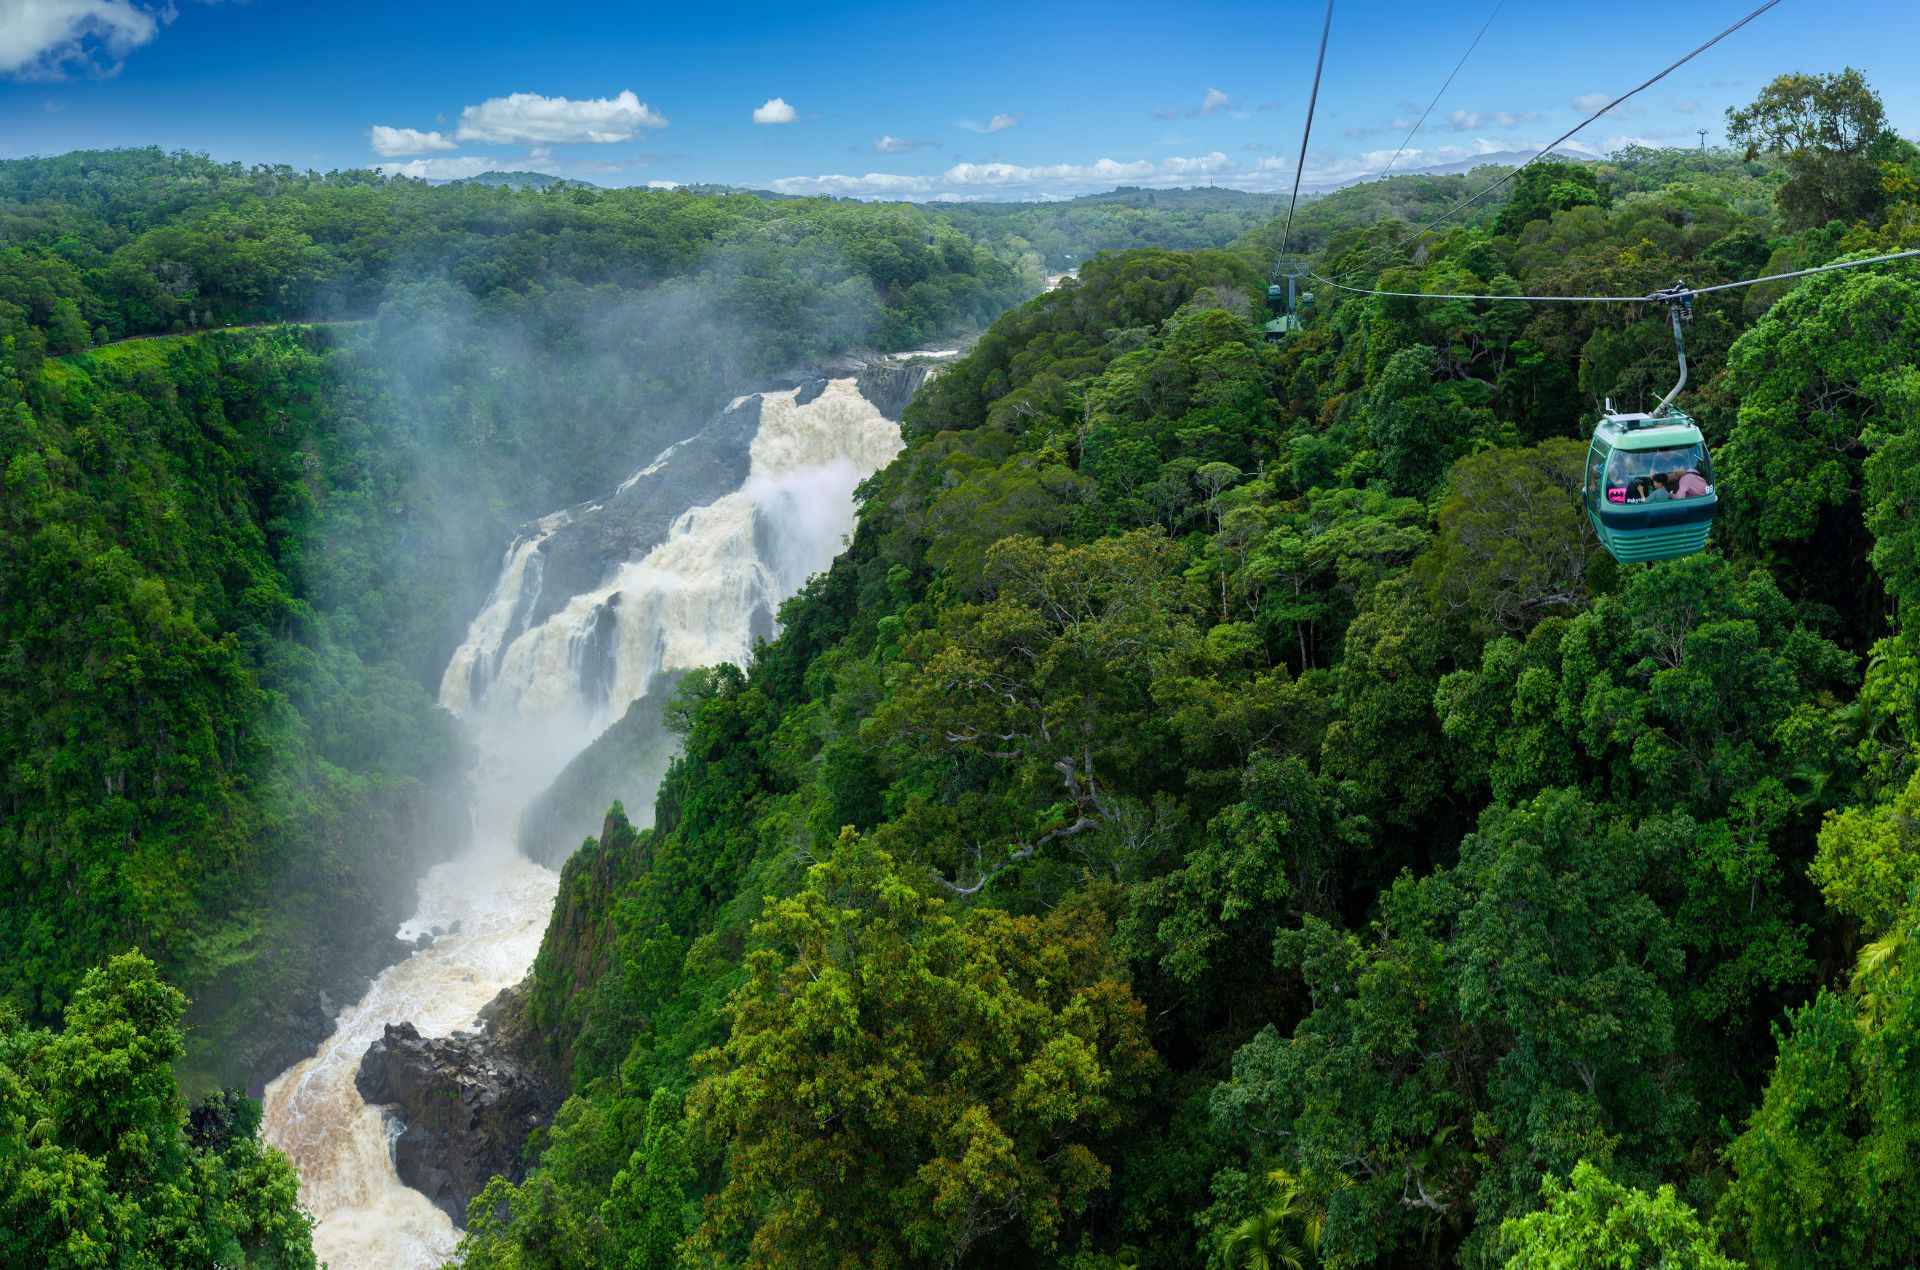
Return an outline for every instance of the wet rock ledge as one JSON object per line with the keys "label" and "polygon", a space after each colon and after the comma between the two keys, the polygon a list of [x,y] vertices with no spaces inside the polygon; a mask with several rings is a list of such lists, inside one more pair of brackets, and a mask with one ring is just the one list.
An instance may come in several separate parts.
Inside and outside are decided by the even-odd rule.
{"label": "wet rock ledge", "polygon": [[483,1011],[480,1029],[443,1038],[422,1038],[412,1023],[389,1023],[364,1056],[356,1078],[357,1089],[369,1104],[379,1106],[403,1127],[394,1144],[399,1179],[426,1196],[458,1225],[465,1226],[467,1205],[495,1174],[520,1182],[527,1170],[522,1150],[531,1132],[549,1123],[564,1098],[564,1089],[537,1053],[522,1044],[521,989],[510,989]]}

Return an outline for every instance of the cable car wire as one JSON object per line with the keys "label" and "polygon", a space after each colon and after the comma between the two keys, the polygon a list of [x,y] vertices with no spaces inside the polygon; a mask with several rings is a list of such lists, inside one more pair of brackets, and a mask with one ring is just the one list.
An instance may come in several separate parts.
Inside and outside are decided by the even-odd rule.
{"label": "cable car wire", "polygon": [[1920,248],[1856,260],[1836,262],[1800,270],[1696,288],[1683,287],[1671,292],[1626,296],[1511,295],[1411,292],[1353,287],[1309,271],[1308,276],[1325,285],[1357,294],[1417,299],[1591,303],[1638,303],[1693,296],[1899,260],[1920,257]]}
{"label": "cable car wire", "polygon": [[1539,159],[1605,114],[1656,83],[1779,4],[1782,0],[1767,0],[1750,13],[1653,76],[1609,102],[1506,174],[1480,191],[1448,208],[1410,238],[1389,247],[1355,268],[1344,272],[1346,276],[1365,270],[1378,260],[1412,244],[1432,231],[1436,226],[1490,194],[1516,177],[1520,170]]}
{"label": "cable car wire", "polygon": [[1326,12],[1300,150],[1296,162],[1295,178],[1284,229],[1281,256],[1285,257],[1290,241],[1291,224],[1298,197],[1324,63],[1334,4],[1334,0],[1328,0]]}
{"label": "cable car wire", "polygon": [[1387,164],[1371,180],[1382,180],[1390,171],[1421,128],[1490,27],[1494,19],[1504,6],[1505,0],[1498,0],[1494,8],[1478,33],[1420,117]]}

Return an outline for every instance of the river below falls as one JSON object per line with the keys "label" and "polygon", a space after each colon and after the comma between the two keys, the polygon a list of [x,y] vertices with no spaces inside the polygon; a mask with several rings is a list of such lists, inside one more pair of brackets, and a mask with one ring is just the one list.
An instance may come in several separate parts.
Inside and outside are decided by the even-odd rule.
{"label": "river below falls", "polygon": [[354,1083],[362,1057],[389,1022],[411,1021],[423,1036],[439,1037],[474,1025],[478,1012],[500,992],[522,979],[536,956],[557,888],[557,874],[518,855],[511,842],[483,840],[464,855],[434,867],[419,883],[419,908],[399,932],[402,940],[434,935],[432,944],[377,975],[364,998],[341,1013],[335,1029],[315,1054],[276,1078],[265,1091],[263,1131],[297,1165],[305,1204],[319,1219],[314,1235],[315,1255],[333,1270],[389,1270],[440,1265],[452,1255],[459,1236],[446,1214],[398,1178],[382,1112],[361,1100]]}

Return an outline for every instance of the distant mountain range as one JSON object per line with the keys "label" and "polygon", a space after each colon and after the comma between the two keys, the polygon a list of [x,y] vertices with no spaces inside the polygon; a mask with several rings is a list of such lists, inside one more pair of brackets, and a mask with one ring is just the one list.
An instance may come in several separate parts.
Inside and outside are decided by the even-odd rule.
{"label": "distant mountain range", "polygon": [[[1286,191],[1254,192],[1208,186],[1177,188],[1122,187],[1105,192],[1083,195],[1062,202],[1078,204],[1171,205],[1257,205],[1264,202],[1285,202]],[[528,171],[495,171],[468,178],[431,182],[435,184],[466,184],[536,190],[600,187],[591,182]],[[1486,166],[1517,167],[1535,156],[1531,149],[1487,153],[1448,163],[1396,169],[1391,175],[1461,175]],[[701,184],[679,187],[696,193],[746,193],[769,200],[801,197],[745,187]],[[1371,174],[1328,183],[1308,183],[1304,188],[1311,193],[1327,193],[1373,180]],[[1597,162],[1602,156],[1568,147],[1554,149],[1553,156],[1577,162]]]}

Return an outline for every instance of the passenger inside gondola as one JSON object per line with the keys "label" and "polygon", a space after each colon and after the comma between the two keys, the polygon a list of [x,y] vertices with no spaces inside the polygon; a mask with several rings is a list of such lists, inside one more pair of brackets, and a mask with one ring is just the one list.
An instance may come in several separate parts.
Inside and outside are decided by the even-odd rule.
{"label": "passenger inside gondola", "polygon": [[1607,502],[1637,504],[1696,498],[1712,492],[1710,463],[1704,446],[1698,444],[1643,451],[1615,450],[1607,469]]}

